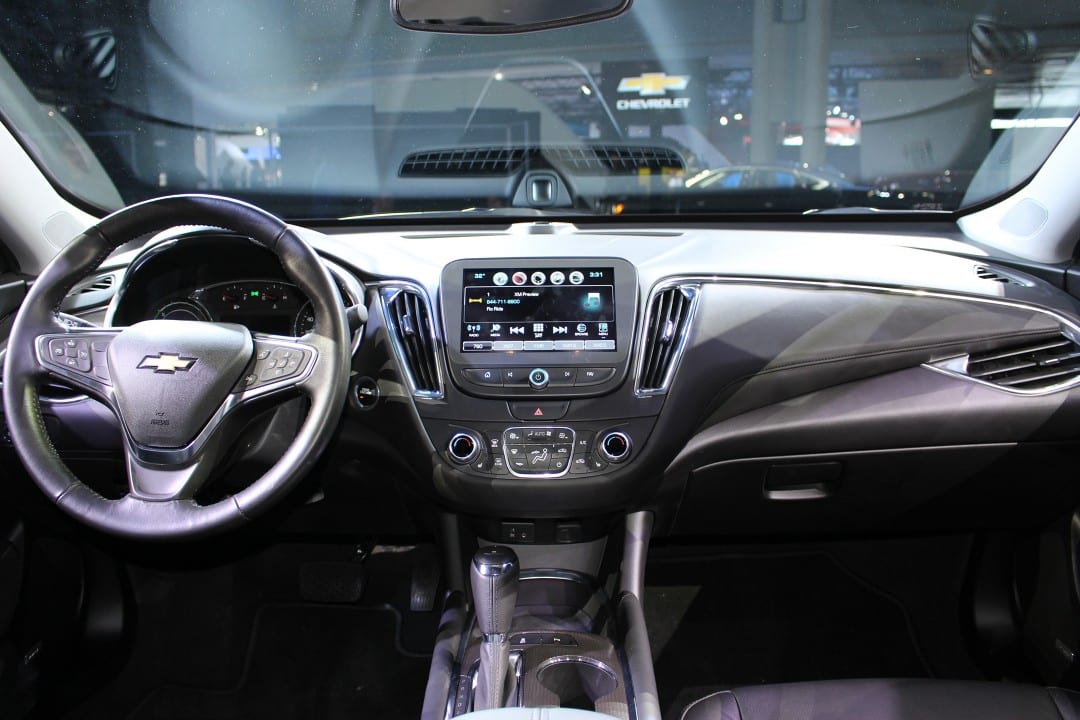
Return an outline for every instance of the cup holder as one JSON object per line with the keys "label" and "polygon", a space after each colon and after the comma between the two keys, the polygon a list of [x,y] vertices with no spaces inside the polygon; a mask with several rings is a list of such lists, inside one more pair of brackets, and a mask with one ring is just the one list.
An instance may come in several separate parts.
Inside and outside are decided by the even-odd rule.
{"label": "cup holder", "polygon": [[614,692],[618,686],[617,676],[608,665],[598,660],[584,656],[560,656],[546,660],[537,668],[537,681],[545,688],[560,698],[560,707],[594,711],[597,701]]}

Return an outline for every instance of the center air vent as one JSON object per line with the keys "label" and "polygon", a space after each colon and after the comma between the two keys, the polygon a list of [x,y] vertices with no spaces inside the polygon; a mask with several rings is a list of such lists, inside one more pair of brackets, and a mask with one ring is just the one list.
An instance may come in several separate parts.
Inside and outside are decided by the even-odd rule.
{"label": "center air vent", "polygon": [[531,167],[552,166],[574,175],[636,175],[642,172],[659,173],[669,170],[682,171],[686,165],[677,151],[661,146],[635,145],[605,145],[583,144],[575,145],[513,147],[480,147],[433,150],[412,153],[405,158],[398,174],[403,177],[500,176],[514,175],[527,164]]}
{"label": "center air vent", "polygon": [[1064,335],[1051,337],[935,363],[934,367],[959,374],[1015,392],[1034,394],[1056,391],[1077,383],[1080,379],[1080,345]]}
{"label": "center air vent", "polygon": [[679,354],[682,350],[698,289],[696,285],[678,285],[665,288],[656,293],[650,303],[645,320],[643,336],[643,349],[638,380],[638,392],[647,394],[665,391]]}
{"label": "center air vent", "polygon": [[386,310],[389,328],[400,351],[401,358],[405,363],[416,395],[426,397],[441,397],[441,384],[437,361],[437,346],[433,323],[426,299],[416,288],[384,288],[382,295]]}

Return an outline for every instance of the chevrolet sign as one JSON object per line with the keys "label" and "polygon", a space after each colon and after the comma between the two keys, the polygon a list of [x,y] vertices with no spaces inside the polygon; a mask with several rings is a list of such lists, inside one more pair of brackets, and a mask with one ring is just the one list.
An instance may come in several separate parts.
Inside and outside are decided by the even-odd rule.
{"label": "chevrolet sign", "polygon": [[198,359],[191,357],[181,357],[180,355],[171,353],[159,353],[154,356],[146,355],[137,366],[137,369],[153,369],[155,373],[162,373],[173,374],[178,371],[188,371]]}
{"label": "chevrolet sign", "polygon": [[620,93],[637,93],[640,98],[630,99],[617,99],[616,106],[618,110],[660,110],[683,109],[689,107],[690,97],[665,97],[668,91],[676,92],[686,90],[691,76],[682,75],[670,76],[663,72],[656,73],[644,73],[638,76],[622,78],[616,90]]}
{"label": "chevrolet sign", "polygon": [[669,76],[663,72],[657,73],[647,73],[634,77],[622,78],[617,89],[620,93],[636,92],[643,97],[665,95],[668,90],[677,91],[686,90],[691,76]]}

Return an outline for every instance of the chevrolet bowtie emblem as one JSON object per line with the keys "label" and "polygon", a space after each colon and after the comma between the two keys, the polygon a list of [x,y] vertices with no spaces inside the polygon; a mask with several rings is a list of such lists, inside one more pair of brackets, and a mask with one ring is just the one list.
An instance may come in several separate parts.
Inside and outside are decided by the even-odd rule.
{"label": "chevrolet bowtie emblem", "polygon": [[177,354],[167,353],[159,353],[156,355],[148,355],[144,357],[137,367],[137,369],[153,369],[155,373],[164,373],[173,374],[178,371],[188,371],[193,366],[197,359],[192,357],[183,357]]}
{"label": "chevrolet bowtie emblem", "polygon": [[622,78],[616,90],[621,93],[630,92],[636,92],[643,97],[665,95],[668,90],[676,91],[685,90],[691,77],[687,76],[669,76],[663,72],[657,73],[645,73],[639,76]]}

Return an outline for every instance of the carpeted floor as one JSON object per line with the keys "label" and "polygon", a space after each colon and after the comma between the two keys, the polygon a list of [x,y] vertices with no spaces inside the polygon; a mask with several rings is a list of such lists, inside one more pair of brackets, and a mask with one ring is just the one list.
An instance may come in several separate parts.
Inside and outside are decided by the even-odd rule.
{"label": "carpeted floor", "polygon": [[896,599],[852,574],[827,553],[813,552],[770,555],[726,555],[649,560],[645,607],[659,691],[666,718],[676,717],[679,710],[691,701],[718,688],[760,683],[855,677],[927,677],[933,674],[916,640],[912,624],[903,606]]}
{"label": "carpeted floor", "polygon": [[[134,609],[131,620],[131,647],[125,666],[115,678],[63,715],[68,720],[235,720],[250,718],[291,720],[353,718],[396,720],[420,715],[439,611],[419,612],[409,610],[415,550],[408,547],[378,548],[360,563],[352,546],[280,545],[230,563],[207,567],[129,568]],[[37,715],[49,719],[60,715],[48,706]]]}
{"label": "carpeted floor", "polygon": [[319,718],[323,720],[354,718],[388,718],[419,717],[428,667],[427,658],[406,655],[394,649],[398,618],[393,610],[309,605],[264,606],[255,619],[249,651],[239,684],[226,690],[183,686],[182,681],[154,689],[129,716],[135,720],[231,720],[235,718]]}

